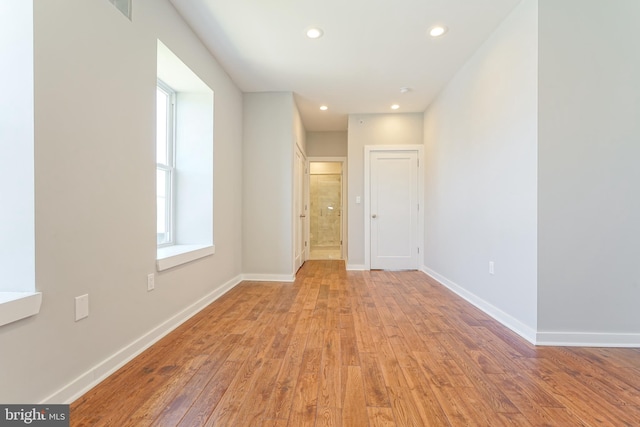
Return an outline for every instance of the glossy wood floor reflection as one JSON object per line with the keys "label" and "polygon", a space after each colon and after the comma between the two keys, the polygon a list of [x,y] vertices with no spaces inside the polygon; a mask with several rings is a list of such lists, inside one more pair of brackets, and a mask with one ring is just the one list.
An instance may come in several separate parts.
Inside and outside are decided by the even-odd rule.
{"label": "glossy wood floor reflection", "polygon": [[640,425],[640,349],[606,349],[534,347],[420,272],[345,272],[343,261],[309,261],[302,267],[294,284],[243,282],[71,405],[71,426],[346,426],[636,426]]}

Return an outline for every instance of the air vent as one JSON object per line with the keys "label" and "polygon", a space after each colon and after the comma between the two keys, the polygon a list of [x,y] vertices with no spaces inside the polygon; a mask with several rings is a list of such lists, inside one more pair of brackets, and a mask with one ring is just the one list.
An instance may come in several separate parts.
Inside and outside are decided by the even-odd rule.
{"label": "air vent", "polygon": [[130,21],[131,19],[131,4],[132,0],[108,0],[113,4],[114,4],[116,8],[122,12]]}

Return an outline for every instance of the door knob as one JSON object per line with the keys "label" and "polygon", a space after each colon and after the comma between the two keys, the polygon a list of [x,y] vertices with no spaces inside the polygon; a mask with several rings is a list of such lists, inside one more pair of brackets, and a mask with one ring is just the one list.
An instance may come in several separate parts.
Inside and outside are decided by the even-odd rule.
{"label": "door knob", "polygon": [[376,214],[372,214],[372,216],[371,217],[375,219],[376,217],[377,219],[377,215]]}

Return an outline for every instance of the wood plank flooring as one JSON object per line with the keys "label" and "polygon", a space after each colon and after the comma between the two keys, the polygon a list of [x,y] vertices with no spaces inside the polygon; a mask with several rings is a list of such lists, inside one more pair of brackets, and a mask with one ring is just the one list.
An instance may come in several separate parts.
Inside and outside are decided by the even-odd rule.
{"label": "wood plank flooring", "polygon": [[535,347],[420,272],[346,272],[342,261],[307,261],[293,283],[243,282],[71,405],[71,426],[261,426],[265,427],[304,426],[636,426],[640,425],[640,349],[627,349]]}

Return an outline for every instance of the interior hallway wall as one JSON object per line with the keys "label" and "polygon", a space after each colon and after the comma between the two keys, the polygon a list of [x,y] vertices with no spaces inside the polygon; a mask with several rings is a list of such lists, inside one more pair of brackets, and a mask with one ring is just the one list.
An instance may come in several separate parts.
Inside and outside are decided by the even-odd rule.
{"label": "interior hallway wall", "polygon": [[[0,403],[39,402],[55,393],[65,397],[65,386],[83,387],[106,372],[103,363],[111,357],[118,359],[120,351],[241,274],[241,196],[242,98],[239,90],[167,0],[135,0],[132,22],[122,15],[110,2],[78,0],[52,1],[34,1],[36,266],[36,288],[44,294],[40,314],[0,328]],[[215,255],[157,274],[154,291],[147,292],[147,274],[156,272],[155,128],[156,54],[158,37],[215,92],[214,131],[214,223]],[[74,297],[89,294],[89,318],[74,322]]]}
{"label": "interior hallway wall", "polygon": [[294,222],[293,205],[294,183],[294,156],[296,143],[304,150],[305,146],[305,133],[291,92],[271,92],[269,93],[244,93],[243,98],[243,191],[243,273],[264,279],[285,280],[293,280]]}
{"label": "interior hallway wall", "polygon": [[640,110],[640,2],[633,0],[606,2],[594,0],[540,0],[539,145],[539,288],[539,327],[542,341],[598,341],[603,337],[614,342],[640,344],[640,282],[638,271],[640,248]]}
{"label": "interior hallway wall", "polygon": [[[537,1],[526,0],[520,4],[455,76],[425,113],[425,248],[424,261],[427,272],[481,306],[499,319],[533,341],[537,325],[537,214]],[[489,262],[494,262],[494,274],[489,273]]]}
{"label": "interior hallway wall", "polygon": [[310,157],[347,157],[347,131],[332,131],[330,132],[307,132],[306,136],[307,140],[307,155]]}

